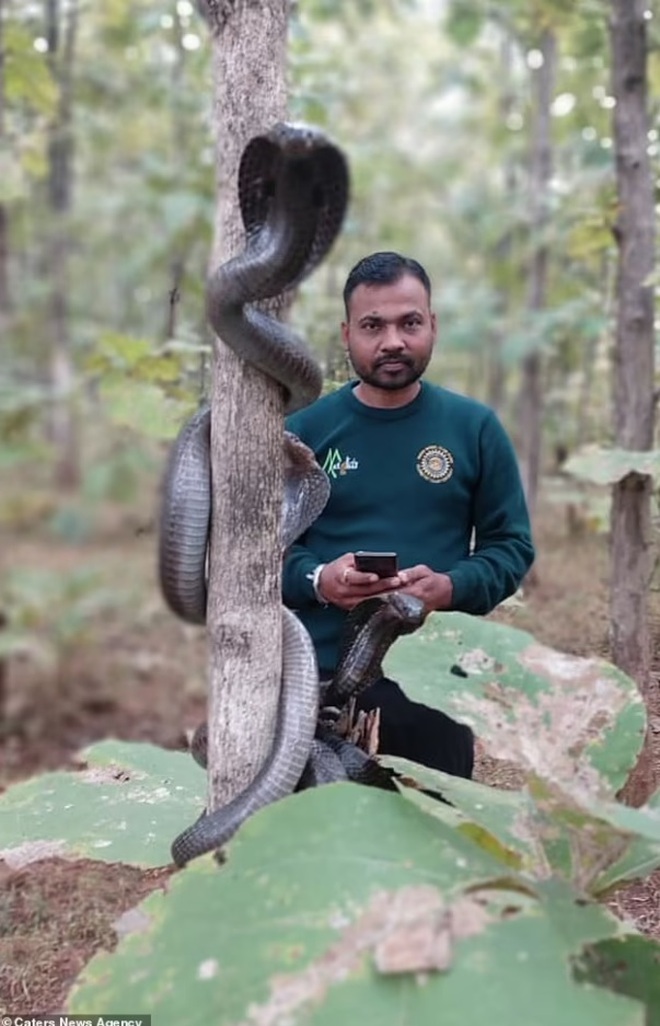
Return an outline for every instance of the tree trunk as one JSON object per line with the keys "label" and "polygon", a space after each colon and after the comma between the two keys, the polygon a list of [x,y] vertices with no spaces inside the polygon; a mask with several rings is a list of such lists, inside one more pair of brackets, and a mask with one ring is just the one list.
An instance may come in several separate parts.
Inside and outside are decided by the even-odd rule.
{"label": "tree trunk", "polygon": [[[600,380],[599,368],[604,364],[609,365],[610,340],[610,323],[614,307],[614,287],[613,260],[609,252],[603,255],[601,262],[600,287],[603,295],[603,310],[605,326],[598,335],[591,336],[585,345],[582,355],[581,383],[577,399],[575,442],[575,449],[609,434],[609,423],[604,424],[600,411],[604,404],[600,400],[599,388]],[[608,402],[606,417],[611,417]]]}
{"label": "tree trunk", "polygon": [[[11,306],[9,280],[9,229],[8,212],[5,204],[0,203],[0,338],[6,337],[8,332],[7,321]],[[4,1],[0,0],[0,147],[4,145],[5,125],[5,75],[4,52],[4,20],[5,14]],[[7,692],[7,661],[0,656],[0,726],[5,718]],[[7,624],[7,617],[0,608],[0,633]]]}
{"label": "tree trunk", "polygon": [[[175,2],[172,9],[174,50],[175,55],[171,73],[171,96],[170,100],[171,120],[171,162],[175,169],[175,178],[183,177],[185,165],[189,157],[189,118],[182,102],[185,91],[185,67],[186,51],[183,45],[183,38],[185,31],[179,7]],[[186,256],[184,245],[180,244],[170,255],[170,276],[169,299],[164,328],[164,342],[174,338],[178,327],[178,312],[181,299],[181,288],[186,269]]]}
{"label": "tree trunk", "polygon": [[[615,232],[619,251],[617,282],[617,314],[615,347],[614,410],[616,444],[625,449],[644,450],[652,448],[654,421],[654,301],[651,280],[654,263],[654,198],[648,148],[646,0],[612,0],[610,27],[612,58],[613,93],[616,103],[613,116],[618,196],[618,218]],[[650,680],[650,647],[648,617],[648,592],[652,567],[650,524],[652,478],[632,473],[614,487],[611,526],[611,637],[613,658],[617,665],[637,681],[646,703],[650,724],[642,755],[624,790],[624,798],[632,804],[641,804],[656,787],[658,772],[652,749],[652,725],[660,725],[660,702],[657,685]]]}
{"label": "tree trunk", "polygon": [[[4,334],[3,322],[10,309],[9,262],[9,218],[6,204],[0,202],[0,334]],[[4,21],[5,15],[4,0],[0,0],[0,146],[4,144],[5,128],[5,69],[4,46]]]}
{"label": "tree trunk", "polygon": [[59,87],[59,102],[56,116],[49,129],[48,154],[49,167],[48,184],[49,205],[52,215],[47,248],[47,271],[50,284],[49,318],[50,344],[50,377],[53,394],[50,423],[50,437],[56,448],[56,484],[62,487],[76,487],[80,477],[78,430],[73,410],[72,395],[75,377],[72,358],[69,319],[69,281],[68,277],[69,219],[71,205],[73,162],[72,99],[73,71],[78,12],[77,0],[69,0],[63,38],[60,46],[60,22],[61,14],[59,0],[46,0],[46,30],[51,71]]}
{"label": "tree trunk", "polygon": [[[543,56],[543,64],[534,74],[534,91],[531,165],[530,182],[531,237],[534,241],[529,278],[528,308],[534,314],[546,306],[548,266],[548,247],[545,233],[549,218],[549,184],[552,172],[551,106],[554,90],[556,67],[556,39],[551,29],[544,29],[539,48]],[[540,352],[534,351],[524,359],[522,369],[521,396],[521,439],[523,443],[522,466],[523,481],[532,519],[535,515],[541,464],[541,434],[543,409],[542,360]]]}
{"label": "tree trunk", "polygon": [[[207,619],[210,645],[209,762],[209,807],[218,808],[245,787],[258,771],[271,747],[279,693],[281,666],[281,551],[279,545],[282,492],[282,397],[279,388],[217,341],[214,347],[212,395],[212,445],[213,513]],[[237,172],[241,153],[251,137],[285,117],[287,100],[285,77],[288,0],[273,0],[268,5],[250,0],[208,0],[209,20],[213,34],[214,112],[217,135],[217,177],[218,199],[212,269],[243,248],[244,238],[237,202]]]}
{"label": "tree trunk", "polygon": [[[509,288],[500,286],[497,293],[498,319],[500,323],[491,337],[488,352],[488,374],[487,403],[498,412],[504,408],[506,377],[502,354],[506,329],[505,325],[511,302],[511,292]],[[505,27],[500,52],[501,89],[498,106],[501,122],[505,127],[514,108],[515,100],[512,69],[513,65],[514,47],[512,36]],[[495,265],[509,267],[512,258],[514,235],[512,228],[507,228],[495,246],[493,256]],[[516,190],[516,177],[514,163],[510,155],[506,156],[503,167],[505,200],[513,208]]]}

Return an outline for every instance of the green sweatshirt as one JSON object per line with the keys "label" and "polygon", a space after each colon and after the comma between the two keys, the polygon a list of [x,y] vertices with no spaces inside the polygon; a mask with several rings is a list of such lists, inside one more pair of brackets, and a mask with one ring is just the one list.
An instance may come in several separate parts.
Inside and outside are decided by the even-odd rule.
{"label": "green sweatshirt", "polygon": [[474,614],[486,614],[516,589],[535,558],[528,514],[513,446],[493,411],[479,402],[423,381],[419,395],[406,406],[388,410],[365,405],[353,395],[355,380],[289,417],[286,426],[310,447],[331,481],[331,495],[323,514],[286,554],[283,578],[283,601],[296,611],[313,639],[322,676],[330,676],[336,666],[339,640],[346,612],[317,602],[310,577],[317,565],[361,549],[398,552],[400,570],[422,563],[437,572],[449,573],[453,584],[453,609]]}

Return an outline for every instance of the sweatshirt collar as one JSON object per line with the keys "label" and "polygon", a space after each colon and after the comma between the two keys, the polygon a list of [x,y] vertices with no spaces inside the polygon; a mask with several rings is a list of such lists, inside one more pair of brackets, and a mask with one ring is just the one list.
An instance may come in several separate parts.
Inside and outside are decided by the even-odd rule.
{"label": "sweatshirt collar", "polygon": [[387,421],[403,419],[416,414],[422,409],[428,389],[427,385],[422,379],[420,390],[415,398],[404,406],[383,408],[371,406],[364,403],[356,397],[353,390],[359,383],[359,379],[353,379],[343,386],[346,400],[352,411],[366,418]]}

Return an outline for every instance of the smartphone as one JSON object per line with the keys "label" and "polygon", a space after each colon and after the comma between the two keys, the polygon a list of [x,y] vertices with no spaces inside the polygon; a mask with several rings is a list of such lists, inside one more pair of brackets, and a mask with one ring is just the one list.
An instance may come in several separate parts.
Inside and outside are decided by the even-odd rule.
{"label": "smartphone", "polygon": [[359,551],[355,553],[355,566],[358,571],[377,574],[381,578],[387,578],[396,576],[398,569],[398,560],[397,553],[393,552],[381,552]]}

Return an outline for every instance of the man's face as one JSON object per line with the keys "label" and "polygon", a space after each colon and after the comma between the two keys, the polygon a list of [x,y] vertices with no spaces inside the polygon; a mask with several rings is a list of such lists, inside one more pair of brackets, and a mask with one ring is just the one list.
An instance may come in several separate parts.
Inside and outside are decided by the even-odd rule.
{"label": "man's face", "polygon": [[349,301],[348,322],[342,324],[342,337],[357,375],[365,384],[388,391],[404,389],[421,377],[429,362],[436,336],[436,319],[430,308],[428,295],[422,283],[414,276],[407,273],[390,285],[359,285],[352,294]]}

